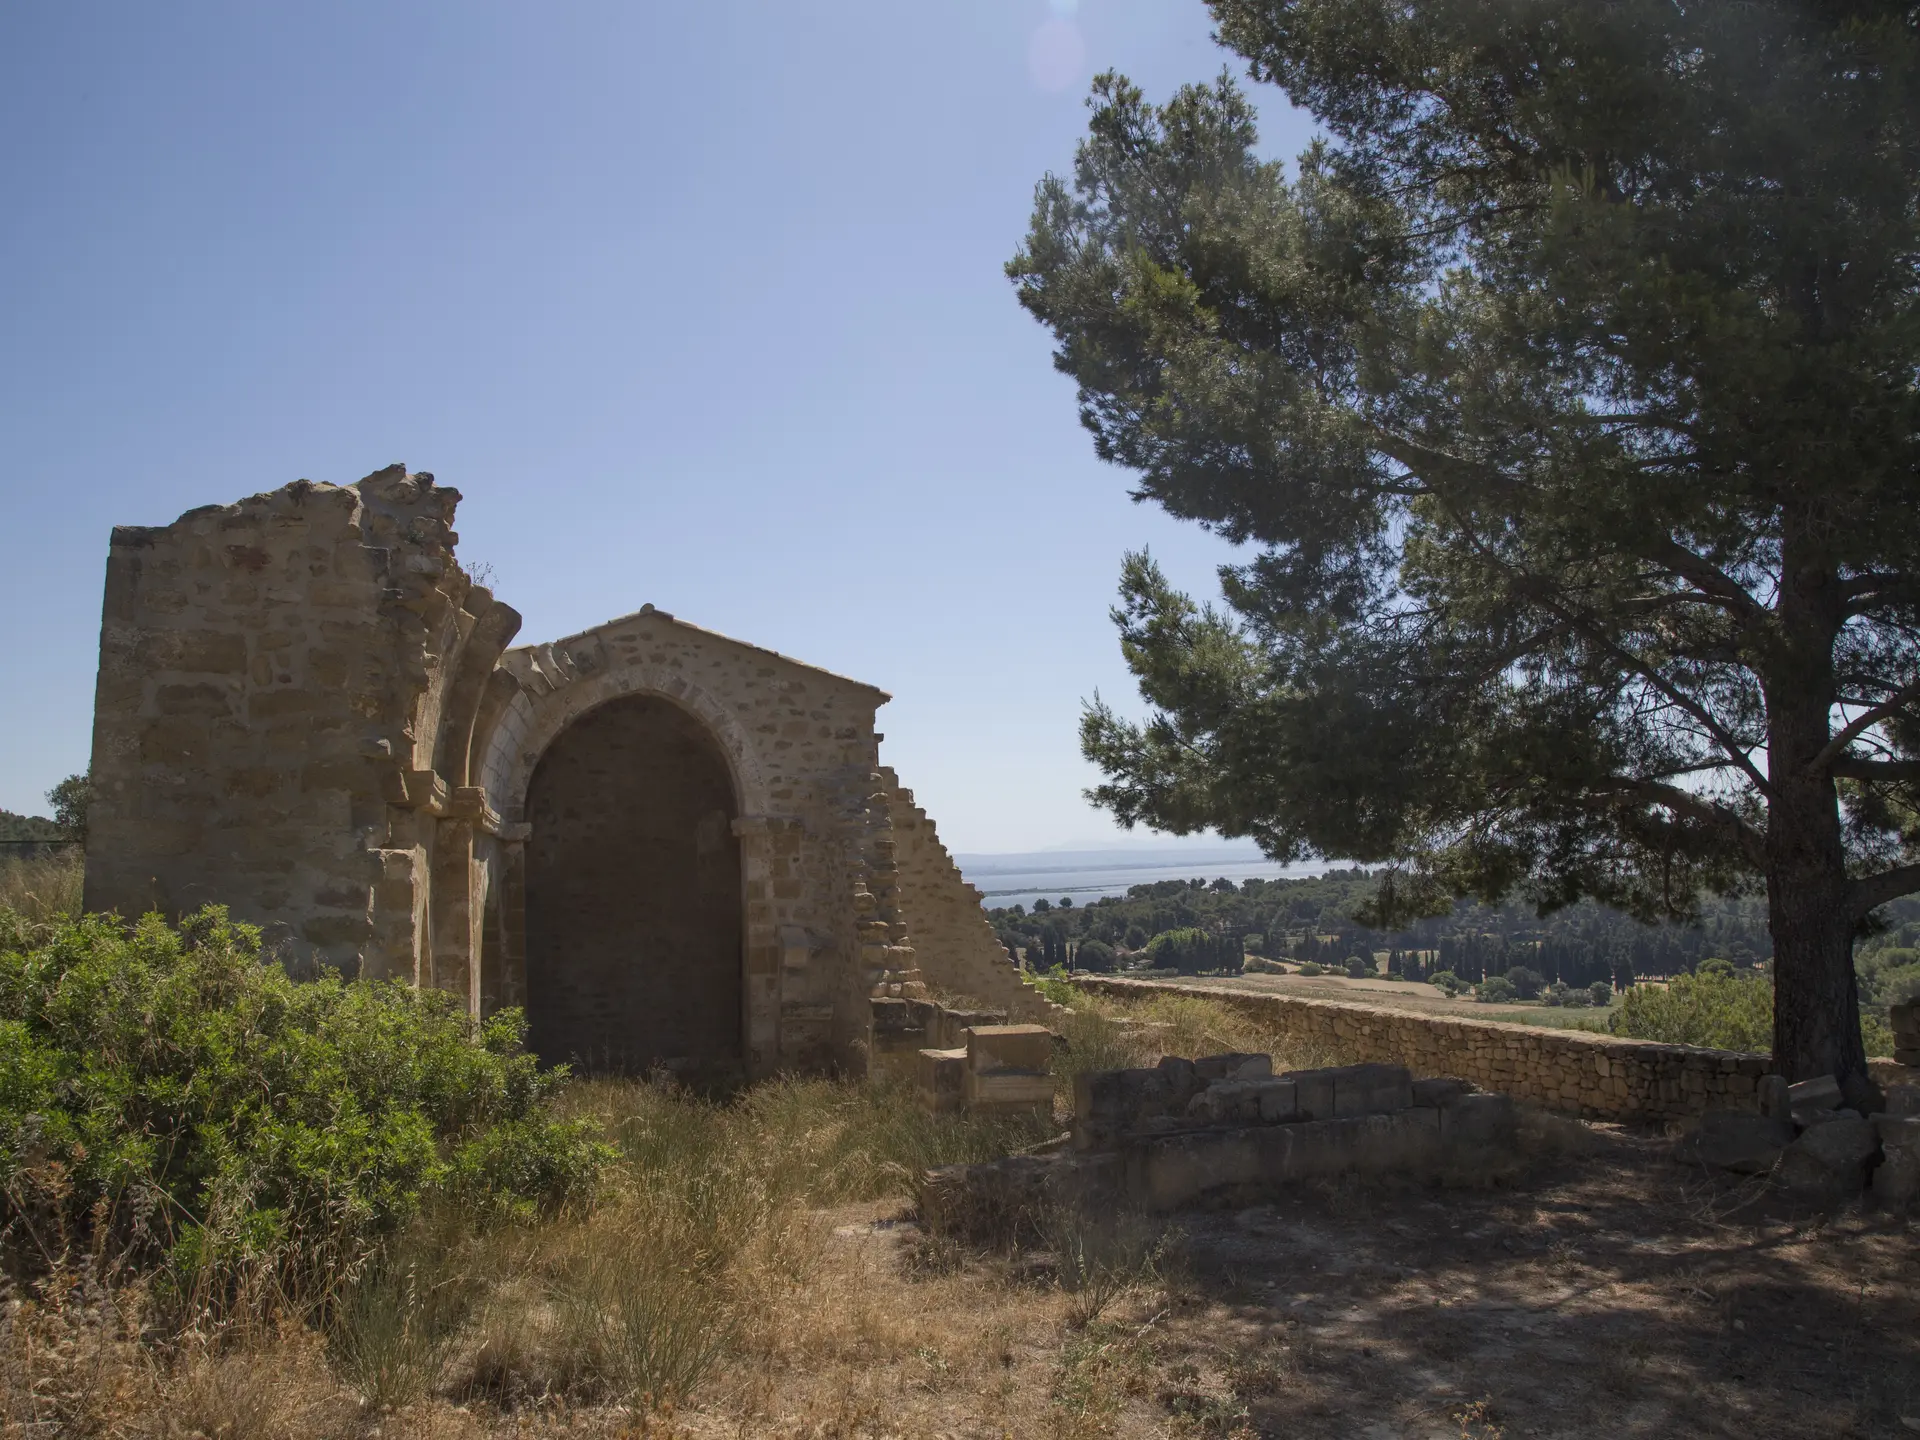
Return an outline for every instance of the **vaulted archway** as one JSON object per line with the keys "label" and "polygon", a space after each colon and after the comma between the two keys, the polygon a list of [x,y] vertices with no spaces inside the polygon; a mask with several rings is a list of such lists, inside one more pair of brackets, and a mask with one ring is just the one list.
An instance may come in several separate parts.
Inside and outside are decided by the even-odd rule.
{"label": "vaulted archway", "polygon": [[734,824],[741,810],[728,757],[703,721],[658,693],[613,697],[571,721],[541,753],[526,790],[525,996],[532,1048],[544,1059],[595,1072],[640,1073],[663,1066],[696,1081],[726,1079],[740,1071],[743,1059],[743,892],[741,855]]}

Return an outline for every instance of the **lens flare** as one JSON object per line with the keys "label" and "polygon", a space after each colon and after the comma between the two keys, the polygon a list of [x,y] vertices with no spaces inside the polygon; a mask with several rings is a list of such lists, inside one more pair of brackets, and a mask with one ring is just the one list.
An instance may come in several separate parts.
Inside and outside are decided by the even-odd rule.
{"label": "lens flare", "polygon": [[1029,70],[1035,84],[1043,91],[1056,93],[1072,87],[1080,77],[1086,58],[1086,47],[1078,28],[1069,21],[1056,18],[1045,22],[1033,33],[1028,50]]}

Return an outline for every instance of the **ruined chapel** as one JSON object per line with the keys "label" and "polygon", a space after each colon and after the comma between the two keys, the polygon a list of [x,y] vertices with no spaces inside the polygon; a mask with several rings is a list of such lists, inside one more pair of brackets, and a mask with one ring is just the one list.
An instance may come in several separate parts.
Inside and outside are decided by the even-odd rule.
{"label": "ruined chapel", "polygon": [[394,978],[455,993],[475,1015],[524,1006],[535,1052],[590,1069],[753,1077],[781,1070],[863,1070],[871,1049],[871,998],[923,984],[1031,1019],[1047,1008],[1006,954],[926,816],[879,757],[880,689],[693,626],[654,606],[552,643],[512,647],[521,618],[456,563],[455,491],[395,465],[348,486],[308,482],[185,514],[169,526],[115,528],[107,568],[95,713],[85,904],[91,910],[178,915],[212,902],[257,925],[292,968]]}

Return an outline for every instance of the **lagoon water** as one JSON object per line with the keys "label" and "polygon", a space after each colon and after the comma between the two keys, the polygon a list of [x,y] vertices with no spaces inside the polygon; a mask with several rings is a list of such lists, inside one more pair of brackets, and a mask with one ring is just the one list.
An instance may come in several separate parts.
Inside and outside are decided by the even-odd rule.
{"label": "lagoon water", "polygon": [[1021,905],[1031,910],[1035,900],[1045,898],[1056,904],[1069,897],[1077,907],[1104,896],[1124,896],[1131,886],[1169,880],[1229,878],[1237,883],[1249,878],[1271,879],[1319,874],[1327,868],[1321,863],[1279,864],[1265,858],[1252,846],[1221,846],[1202,849],[1125,849],[1035,852],[1014,854],[964,854],[954,856],[966,879],[982,891],[988,909]]}

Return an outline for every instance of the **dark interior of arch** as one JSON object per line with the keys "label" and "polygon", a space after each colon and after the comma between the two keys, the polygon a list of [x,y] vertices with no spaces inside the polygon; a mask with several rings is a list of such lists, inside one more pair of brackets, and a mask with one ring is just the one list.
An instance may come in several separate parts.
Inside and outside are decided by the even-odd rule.
{"label": "dark interior of arch", "polygon": [[534,770],[527,801],[527,1009],[532,1049],[544,1060],[598,1073],[643,1073],[663,1065],[692,1080],[727,1078],[739,1069],[742,1050],[742,895],[739,847],[730,825],[737,811],[729,767],[713,736],[700,721],[666,700],[633,695],[609,702],[583,715],[557,737]]}

